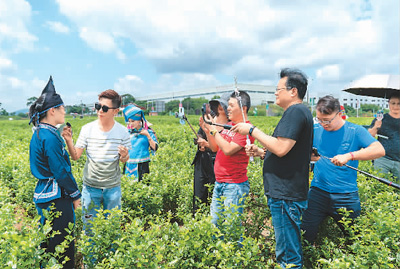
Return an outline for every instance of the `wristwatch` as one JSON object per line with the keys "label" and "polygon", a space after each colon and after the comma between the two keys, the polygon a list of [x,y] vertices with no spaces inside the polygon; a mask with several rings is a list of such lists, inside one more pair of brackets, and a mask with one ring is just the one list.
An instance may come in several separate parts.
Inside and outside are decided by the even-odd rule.
{"label": "wristwatch", "polygon": [[217,132],[217,130],[211,130],[210,133],[212,136],[215,136]]}
{"label": "wristwatch", "polygon": [[252,126],[249,130],[249,135],[252,135],[252,133],[256,127],[257,126]]}

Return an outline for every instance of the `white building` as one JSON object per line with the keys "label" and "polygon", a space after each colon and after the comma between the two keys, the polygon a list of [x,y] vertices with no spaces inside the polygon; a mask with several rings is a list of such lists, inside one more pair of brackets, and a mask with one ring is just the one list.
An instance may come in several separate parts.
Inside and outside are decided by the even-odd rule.
{"label": "white building", "polygon": [[[355,95],[350,93],[344,92],[340,92],[339,96],[335,95],[332,95],[336,98],[338,98],[341,105],[345,105],[350,106],[355,109],[357,109],[357,104],[361,105],[364,104],[370,104],[377,105],[381,108],[384,109],[388,109],[388,101],[387,99],[374,97]],[[308,102],[310,105],[313,101],[313,105],[315,109],[315,107],[319,99],[327,95],[328,94],[314,94],[309,98]],[[314,101],[311,100],[314,99]]]}
{"label": "white building", "polygon": [[[173,91],[144,96],[137,97],[138,100],[146,100],[158,105],[155,106],[155,111],[160,112],[164,112],[165,108],[165,105],[161,105],[172,100],[182,100],[186,98],[198,98],[203,97],[209,100],[216,96],[216,95],[221,96],[226,92],[233,92],[235,89],[235,84],[228,84],[230,85],[225,85],[213,87],[182,91]],[[271,104],[275,102],[275,86],[256,85],[248,84],[242,84],[238,83],[237,85],[238,89],[246,92],[250,95],[251,101],[252,106],[261,105]]]}
{"label": "white building", "polygon": [[370,104],[377,105],[381,108],[388,109],[388,99],[373,97],[356,95],[348,93],[343,92],[340,97],[340,104],[350,106],[356,109],[357,108],[357,104],[361,105],[362,104]]}

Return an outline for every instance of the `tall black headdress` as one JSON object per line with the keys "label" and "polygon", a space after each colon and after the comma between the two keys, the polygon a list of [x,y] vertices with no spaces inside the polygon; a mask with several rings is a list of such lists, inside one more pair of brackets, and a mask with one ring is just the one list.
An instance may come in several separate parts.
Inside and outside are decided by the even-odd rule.
{"label": "tall black headdress", "polygon": [[52,77],[50,76],[49,80],[47,84],[43,90],[40,97],[32,104],[29,110],[29,114],[30,120],[29,125],[32,121],[35,126],[39,123],[40,117],[40,116],[46,112],[51,108],[59,107],[59,106],[63,105],[63,102],[59,94],[56,93],[54,86]]}

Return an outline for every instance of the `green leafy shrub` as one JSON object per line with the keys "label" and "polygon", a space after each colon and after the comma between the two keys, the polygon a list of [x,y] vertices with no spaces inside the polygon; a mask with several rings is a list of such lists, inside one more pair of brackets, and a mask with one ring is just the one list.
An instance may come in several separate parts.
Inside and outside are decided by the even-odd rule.
{"label": "green leafy shrub", "polygon": [[[229,221],[219,230],[210,223],[209,207],[202,205],[193,218],[192,213],[193,185],[193,168],[191,164],[197,149],[193,143],[194,134],[187,125],[180,125],[177,118],[165,116],[149,117],[158,138],[160,147],[150,164],[150,172],[142,182],[135,182],[126,176],[122,176],[122,210],[111,210],[108,218],[100,217],[93,221],[94,237],[88,238],[82,230],[81,209],[76,210],[76,225],[75,229],[77,252],[76,264],[79,269],[83,263],[95,268],[271,268],[277,266],[275,261],[274,234],[263,188],[262,168],[263,162],[257,159],[249,163],[248,172],[250,192],[246,202],[241,226],[233,226]],[[358,178],[362,208],[361,215],[349,229],[351,236],[345,239],[341,231],[331,219],[327,219],[322,225],[316,245],[304,247],[306,268],[400,268],[400,200],[399,191],[359,174]],[[0,121],[0,243],[0,263],[6,268],[38,268],[40,260],[49,268],[60,268],[55,256],[48,254],[38,247],[41,241],[50,235],[47,227],[39,231],[37,214],[32,199],[36,179],[30,174],[29,161],[29,144],[32,132],[26,120],[16,121]],[[268,134],[272,134],[279,117],[249,117],[252,123]],[[72,163],[72,171],[80,187],[82,184],[82,172],[85,161],[85,155],[79,160]],[[73,126],[75,142],[78,137],[80,127],[96,118],[67,119]],[[374,171],[370,162],[360,162],[360,169],[382,177],[388,177]],[[349,118],[360,125],[368,125],[373,118]],[[189,120],[195,127],[199,116],[189,116]],[[242,246],[238,247],[237,240],[243,234]],[[121,116],[118,121],[123,123]]]}

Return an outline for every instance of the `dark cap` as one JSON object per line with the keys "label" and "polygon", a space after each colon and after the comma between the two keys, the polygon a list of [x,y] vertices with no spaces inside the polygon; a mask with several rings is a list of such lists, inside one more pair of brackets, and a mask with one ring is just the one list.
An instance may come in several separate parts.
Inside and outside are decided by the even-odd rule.
{"label": "dark cap", "polygon": [[228,106],[228,102],[230,98],[231,92],[226,92],[228,93],[224,93],[221,97],[217,99],[213,99],[209,101],[210,108],[217,116],[218,114],[218,105],[221,105],[225,112],[227,118],[228,116],[228,112],[227,110]]}
{"label": "dark cap", "polygon": [[29,116],[31,119],[29,123],[30,124],[35,118],[39,121],[39,116],[44,113],[51,108],[56,107],[63,105],[63,101],[60,96],[60,95],[56,93],[51,75],[47,84],[43,90],[40,97],[32,104],[29,110]]}

